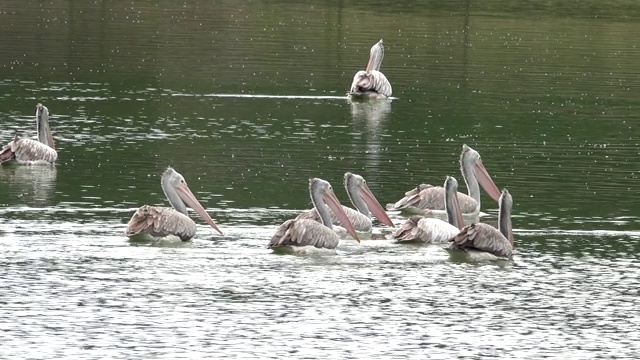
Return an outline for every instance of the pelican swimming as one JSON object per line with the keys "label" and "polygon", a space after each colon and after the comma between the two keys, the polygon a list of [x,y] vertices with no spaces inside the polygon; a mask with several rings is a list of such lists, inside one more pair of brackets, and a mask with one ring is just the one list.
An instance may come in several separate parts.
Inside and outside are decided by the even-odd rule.
{"label": "pelican swimming", "polygon": [[344,211],[339,201],[335,195],[329,182],[318,178],[309,179],[309,191],[312,202],[322,221],[320,222],[309,219],[289,219],[279,226],[269,243],[268,248],[274,249],[281,248],[291,250],[295,253],[305,253],[313,251],[316,249],[335,249],[339,242],[339,236],[332,228],[331,216],[329,210],[333,211],[340,223],[353,238],[360,242],[359,238],[353,226]]}
{"label": "pelican swimming", "polygon": [[463,228],[455,237],[451,239],[451,246],[448,250],[453,258],[460,256],[464,256],[467,260],[478,261],[488,261],[502,259],[509,259],[512,254],[514,242],[512,230],[511,214],[513,202],[512,198],[509,192],[503,189],[499,200],[498,229],[484,223],[474,223]]}
{"label": "pelican swimming", "polygon": [[[394,225],[384,209],[370,190],[364,178],[359,175],[348,172],[344,174],[344,185],[347,193],[355,210],[343,205],[342,209],[345,213],[352,224],[356,231],[366,233],[372,231],[372,225],[371,214],[383,223],[393,227]],[[308,219],[320,221],[316,207],[299,215],[296,219]],[[331,218],[332,224],[337,225],[338,221],[335,213],[331,212]]]}
{"label": "pelican swimming", "polygon": [[392,87],[384,74],[380,72],[380,68],[384,55],[384,50],[383,41],[382,39],[374,45],[373,45],[370,51],[370,58],[365,70],[358,71],[354,76],[349,93],[351,97],[387,98],[392,96]]}
{"label": "pelican swimming", "polygon": [[194,210],[213,228],[222,235],[220,230],[190,190],[183,176],[169,166],[161,176],[161,186],[166,197],[173,208],[145,205],[139,208],[128,223],[125,235],[134,240],[188,241],[196,234],[196,223],[189,218],[186,205],[188,205]]}
{"label": "pelican swimming", "polygon": [[453,237],[457,235],[464,224],[462,216],[459,210],[457,191],[458,184],[456,179],[447,175],[444,185],[445,193],[444,203],[448,222],[442,220],[437,218],[427,218],[417,215],[412,216],[402,224],[400,228],[394,233],[393,238],[400,242],[416,241],[421,242],[439,244],[448,243]]}
{"label": "pelican swimming", "polygon": [[[479,153],[465,144],[464,143],[460,157],[461,172],[467,186],[468,191],[468,195],[458,192],[457,194],[460,210],[465,218],[470,218],[472,222],[477,222],[481,204],[479,183],[492,199],[497,201],[500,195],[500,191],[493,181],[491,177],[484,166]],[[390,210],[403,210],[422,215],[442,217],[445,213],[444,208],[444,188],[439,186],[433,186],[426,184],[422,184],[417,187],[405,193],[406,196],[394,204],[389,204],[387,208]]]}
{"label": "pelican swimming", "polygon": [[32,165],[41,164],[53,164],[58,158],[53,137],[49,125],[49,112],[47,107],[39,103],[36,105],[36,118],[37,140],[24,138],[21,138],[16,135],[13,140],[3,147],[0,153],[0,164],[14,159],[18,164]]}

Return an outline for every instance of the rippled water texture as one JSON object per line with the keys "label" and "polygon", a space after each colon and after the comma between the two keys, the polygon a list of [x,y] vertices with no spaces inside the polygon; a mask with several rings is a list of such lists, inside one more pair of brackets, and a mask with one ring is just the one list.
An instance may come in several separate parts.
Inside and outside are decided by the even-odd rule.
{"label": "rippled water texture", "polygon": [[[48,106],[60,159],[54,167],[0,166],[0,358],[136,359],[141,358],[434,358],[558,358],[636,358],[640,350],[638,279],[640,272],[637,117],[640,112],[638,62],[640,5],[625,0],[602,4],[590,1],[552,4],[530,1],[473,3],[469,1],[324,4],[313,2],[159,2],[147,3],[7,1],[0,13],[0,142],[5,145],[14,135],[35,136],[34,106],[39,101]],[[516,253],[511,261],[486,264],[452,262],[441,247],[399,245],[388,240],[342,240],[334,255],[275,255],[265,248],[277,226],[310,206],[307,186],[309,177],[329,179],[342,203],[349,203],[341,182],[346,170],[363,175],[382,204],[393,202],[418,183],[442,184],[446,175],[455,175],[464,189],[458,166],[459,149],[465,143],[479,151],[495,182],[513,195]],[[130,242],[123,236],[126,222],[141,204],[166,205],[159,174],[169,165],[177,169],[226,235],[221,237],[194,215],[199,231],[192,242],[166,245]],[[355,104],[344,98],[354,73],[366,65],[370,46],[383,37],[386,55],[381,69],[393,84],[394,100]],[[497,204],[483,194],[483,221],[496,224]],[[392,230],[376,223],[373,238],[382,238]],[[399,225],[406,217],[393,211],[390,218]]]}

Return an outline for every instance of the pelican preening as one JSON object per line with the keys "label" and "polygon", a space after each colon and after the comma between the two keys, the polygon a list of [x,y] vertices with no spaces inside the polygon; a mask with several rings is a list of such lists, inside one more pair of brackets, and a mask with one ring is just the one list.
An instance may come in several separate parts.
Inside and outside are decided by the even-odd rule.
{"label": "pelican preening", "polygon": [[269,243],[268,248],[274,249],[279,248],[289,249],[296,253],[305,253],[317,249],[335,249],[339,242],[339,235],[333,230],[329,208],[335,214],[340,223],[355,240],[360,241],[353,226],[339,201],[335,195],[329,182],[318,178],[309,179],[309,191],[312,202],[323,223],[309,219],[291,219],[284,222],[276,231]]}
{"label": "pelican preening", "polygon": [[507,189],[503,190],[499,199],[498,229],[484,223],[474,223],[463,228],[451,241],[451,246],[448,250],[453,259],[461,255],[468,260],[477,261],[487,261],[503,259],[509,259],[512,254],[514,241],[512,232],[511,213],[513,202],[512,198]]}
{"label": "pelican preening", "polygon": [[[480,199],[480,193],[479,184],[484,189],[491,198],[497,201],[500,195],[500,191],[483,165],[480,155],[477,151],[464,144],[462,150],[460,157],[461,172],[467,186],[468,191],[468,195],[458,192],[457,194],[460,210],[465,218],[470,218],[472,222],[477,222],[481,204]],[[445,212],[444,195],[445,191],[443,187],[421,184],[418,187],[407,192],[405,197],[393,204],[388,205],[388,210],[406,210],[410,212],[422,215],[437,216],[442,216]]]}
{"label": "pelican preening", "polygon": [[349,95],[353,97],[386,98],[391,97],[392,93],[392,87],[384,74],[380,72],[380,68],[384,55],[384,50],[383,41],[382,39],[374,45],[373,45],[370,51],[370,56],[369,61],[365,70],[360,70],[355,74],[350,88]]}
{"label": "pelican preening", "polygon": [[462,216],[459,210],[457,191],[458,184],[456,179],[447,175],[444,185],[445,193],[444,203],[448,222],[442,220],[437,218],[427,218],[417,215],[412,216],[402,224],[400,228],[394,233],[393,238],[400,242],[416,241],[427,243],[441,244],[448,243],[453,237],[457,235],[464,224]]}
{"label": "pelican preening", "polygon": [[13,140],[3,147],[0,153],[0,164],[13,160],[20,164],[32,165],[41,164],[53,164],[57,159],[57,154],[54,141],[49,124],[49,112],[47,107],[39,103],[36,105],[36,118],[37,140],[21,138],[16,135]]}
{"label": "pelican preening", "polygon": [[163,172],[161,179],[161,186],[168,200],[173,208],[144,205],[137,210],[128,223],[125,235],[134,240],[141,240],[188,241],[196,234],[196,223],[189,218],[186,205],[188,205],[193,209],[213,228],[222,235],[220,230],[190,190],[183,176],[170,167]]}
{"label": "pelican preening", "polygon": [[[359,175],[348,172],[344,174],[344,184],[347,194],[356,210],[343,205],[342,209],[357,232],[370,232],[372,228],[371,214],[383,223],[389,226],[395,226],[369,188],[364,178]],[[299,215],[296,219],[308,219],[320,221],[316,207]],[[335,213],[331,212],[331,224],[338,225],[338,219]]]}

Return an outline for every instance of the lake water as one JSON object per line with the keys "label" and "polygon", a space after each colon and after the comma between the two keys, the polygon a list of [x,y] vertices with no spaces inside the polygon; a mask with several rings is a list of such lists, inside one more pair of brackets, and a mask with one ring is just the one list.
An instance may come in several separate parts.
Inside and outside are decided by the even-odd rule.
{"label": "lake water", "polygon": [[[640,350],[638,279],[640,272],[640,205],[637,194],[639,172],[640,4],[631,1],[595,2],[494,1],[404,2],[184,2],[45,2],[9,0],[0,12],[0,143],[7,143],[14,135],[35,136],[34,106],[40,101],[49,107],[60,158],[54,167],[0,167],[0,358],[153,359],[200,358],[476,358],[636,358]],[[330,180],[344,204],[349,203],[341,181],[346,170],[363,175],[382,204],[394,201],[420,182],[441,184],[447,174],[462,182],[457,161],[463,143],[477,149],[498,187],[507,187],[514,198],[514,223],[517,251],[511,262],[496,264],[455,263],[438,247],[400,245],[387,240],[342,241],[334,256],[280,256],[265,248],[278,225],[310,206],[307,187],[310,176]],[[198,233],[192,242],[162,247],[131,243],[123,236],[126,222],[141,204],[167,205],[158,180],[167,165],[179,171],[226,235],[220,237],[197,217]],[[371,45],[384,38],[385,54],[382,70],[394,86],[394,100],[372,103],[351,103],[344,97],[354,73],[365,66]],[[483,193],[483,221],[495,223],[498,206]],[[392,212],[395,224],[406,218]],[[389,231],[377,224],[375,233]]]}

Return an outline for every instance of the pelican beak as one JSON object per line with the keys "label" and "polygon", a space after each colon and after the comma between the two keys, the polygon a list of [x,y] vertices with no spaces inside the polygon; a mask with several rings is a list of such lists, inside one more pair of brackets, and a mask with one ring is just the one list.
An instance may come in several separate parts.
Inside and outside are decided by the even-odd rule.
{"label": "pelican beak", "polygon": [[371,48],[369,61],[365,70],[368,76],[372,70],[379,70],[380,65],[382,61],[384,50],[382,43],[382,40],[381,40]]}
{"label": "pelican beak", "polygon": [[372,69],[374,69],[375,64],[375,60],[374,59],[375,55],[372,53],[365,69],[366,74],[369,75]]}
{"label": "pelican beak", "polygon": [[348,217],[342,208],[341,204],[332,190],[329,190],[323,194],[323,199],[326,205],[330,207],[340,223],[354,239],[360,242],[360,240],[353,226]]}
{"label": "pelican beak", "polygon": [[180,182],[176,187],[176,191],[182,200],[204,219],[209,225],[222,235],[224,235],[220,229],[217,226],[189,188],[186,182]]}
{"label": "pelican beak", "polygon": [[36,107],[36,122],[37,126],[38,138],[41,142],[55,150],[56,149],[54,140],[51,131],[49,123],[49,112],[46,107],[39,103]]}
{"label": "pelican beak", "polygon": [[394,227],[394,224],[388,216],[386,212],[377,199],[370,190],[366,184],[361,188],[360,194],[363,200],[366,204],[373,216],[381,222],[389,226]]}
{"label": "pelican beak", "polygon": [[456,192],[456,196],[453,197],[453,200],[455,212],[455,216],[457,220],[458,227],[460,230],[465,227],[465,225],[463,215],[461,211],[460,210],[458,197]]}
{"label": "pelican beak", "polygon": [[498,202],[501,194],[501,192],[493,181],[491,177],[484,166],[481,160],[478,160],[475,165],[474,170],[478,182],[487,193],[494,201]]}

